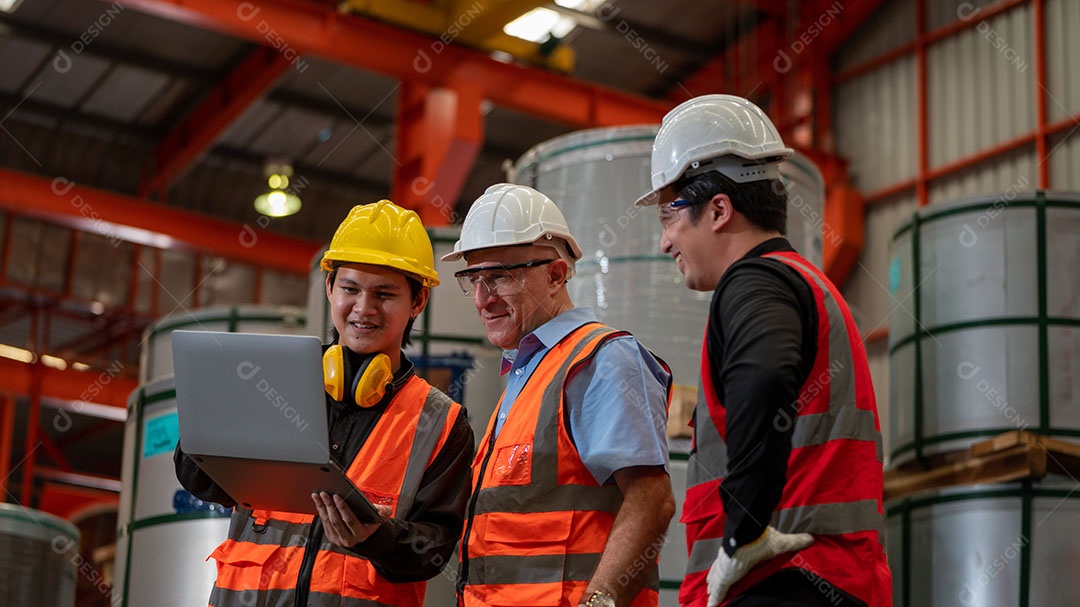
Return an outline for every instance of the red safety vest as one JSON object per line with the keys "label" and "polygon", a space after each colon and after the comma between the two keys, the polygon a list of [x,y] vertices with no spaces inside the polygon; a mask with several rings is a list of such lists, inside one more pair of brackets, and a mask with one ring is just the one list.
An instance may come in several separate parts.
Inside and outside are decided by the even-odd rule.
{"label": "red safety vest", "polygon": [[[814,293],[818,322],[817,351],[812,370],[800,389],[798,411],[792,420],[783,412],[775,423],[794,424],[786,483],[770,524],[784,533],[811,533],[815,543],[799,552],[780,555],[757,566],[729,590],[725,603],[779,570],[796,567],[828,598],[836,587],[873,607],[892,606],[891,576],[884,551],[883,475],[880,424],[865,351],[851,313],[837,289],[818,268],[796,253],[782,252],[763,255],[797,271]],[[725,520],[719,485],[727,472],[726,435],[726,413],[713,384],[707,345],[703,345],[701,374],[704,387],[694,414],[694,441],[688,469],[688,488],[681,521],[686,524],[689,561],[686,576],[679,590],[681,606],[704,607],[707,601],[706,574],[722,545]]]}
{"label": "red safety vest", "polygon": [[[461,410],[460,406],[415,375],[394,396],[347,470],[347,475],[373,504],[390,506],[393,517],[405,517],[409,511],[424,472],[444,445]],[[238,508],[233,516],[228,537],[210,556],[217,561],[218,575],[209,605],[248,605],[293,607],[296,596],[313,516],[292,513]],[[312,607],[422,607],[427,582],[392,583],[380,576],[370,562],[324,540],[315,550],[310,576],[308,605]]]}
{"label": "red safety vest", "polygon": [[[547,352],[513,403],[512,412],[495,438],[493,434],[497,415],[493,415],[473,465],[473,492],[469,521],[462,544],[461,555],[466,578],[461,604],[469,607],[490,606],[511,607],[574,606],[579,603],[599,561],[623,497],[615,484],[599,485],[583,463],[565,425],[565,389],[574,373],[590,360],[606,340],[624,334],[594,322],[575,330]],[[630,604],[635,607],[658,606],[658,553],[640,564],[647,583]]]}

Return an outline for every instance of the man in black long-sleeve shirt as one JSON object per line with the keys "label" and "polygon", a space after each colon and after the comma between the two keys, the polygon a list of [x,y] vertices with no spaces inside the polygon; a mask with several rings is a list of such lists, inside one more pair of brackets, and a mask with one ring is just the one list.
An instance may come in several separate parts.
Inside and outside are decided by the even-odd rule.
{"label": "man in black long-sleeve shirt", "polygon": [[[259,604],[274,607],[368,604],[422,607],[426,583],[446,565],[462,530],[475,443],[465,410],[417,376],[401,348],[407,345],[413,321],[425,308],[431,288],[438,284],[430,241],[417,215],[387,201],[355,207],[338,229],[322,262],[335,338],[324,354],[329,422],[329,451],[359,490],[381,511],[382,522],[362,523],[340,495],[312,494],[317,516],[237,507],[232,517],[228,538],[212,554],[219,571],[209,603],[215,607]],[[178,448],[175,455],[176,473],[183,487],[201,499],[236,507],[235,501]]]}
{"label": "man in black long-sleeve shirt", "polygon": [[641,205],[657,204],[663,231],[661,249],[675,259],[689,289],[713,292],[703,352],[702,396],[694,412],[694,447],[689,466],[688,490],[681,519],[686,525],[690,554],[687,573],[679,592],[683,606],[891,606],[891,579],[881,542],[883,523],[880,430],[865,352],[850,313],[837,287],[784,239],[787,197],[778,165],[792,154],[762,111],[747,100],[727,95],[706,95],[681,104],[665,117],[653,147],[652,190],[637,202]]}

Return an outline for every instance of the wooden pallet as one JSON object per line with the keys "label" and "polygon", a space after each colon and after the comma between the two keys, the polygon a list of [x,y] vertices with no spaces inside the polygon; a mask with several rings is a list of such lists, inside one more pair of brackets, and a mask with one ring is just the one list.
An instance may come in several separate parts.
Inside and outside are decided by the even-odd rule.
{"label": "wooden pallet", "polygon": [[884,496],[886,500],[905,496],[916,492],[950,486],[986,483],[996,483],[1027,479],[1040,480],[1050,472],[1080,478],[1080,445],[1024,431],[1011,431],[972,445],[968,450],[935,456],[923,464],[913,462],[897,468],[886,470],[884,477]]}

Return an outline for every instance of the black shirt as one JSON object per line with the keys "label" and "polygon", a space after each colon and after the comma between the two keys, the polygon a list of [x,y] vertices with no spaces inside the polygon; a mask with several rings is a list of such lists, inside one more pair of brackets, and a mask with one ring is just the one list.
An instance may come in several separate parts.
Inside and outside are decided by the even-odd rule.
{"label": "black shirt", "polygon": [[809,375],[816,353],[817,314],[812,290],[795,270],[779,261],[760,258],[767,253],[794,250],[784,238],[774,238],[757,246],[725,271],[712,297],[707,336],[707,348],[718,399],[726,410],[726,441],[729,469],[719,488],[726,518],[724,546],[729,555],[738,547],[754,541],[763,533],[783,492],[791,446],[792,423],[776,423],[782,409],[793,419],[800,386]]}

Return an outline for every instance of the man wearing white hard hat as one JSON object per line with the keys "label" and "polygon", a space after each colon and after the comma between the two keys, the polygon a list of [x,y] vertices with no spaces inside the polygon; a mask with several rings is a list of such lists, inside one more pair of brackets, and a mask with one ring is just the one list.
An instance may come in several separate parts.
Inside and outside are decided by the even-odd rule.
{"label": "man wearing white hard hat", "polygon": [[785,238],[787,194],[778,166],[792,154],[767,116],[749,100],[728,95],[709,95],[687,101],[666,114],[653,146],[651,190],[637,201],[639,205],[657,205],[663,232],[660,247],[675,260],[688,288],[713,293],[702,354],[702,391],[694,416],[694,445],[681,521],[686,524],[689,555],[688,572],[680,588],[680,605],[696,607],[891,605],[891,576],[883,549],[882,452],[878,414],[864,347],[845,300],[823,272],[796,252]]}
{"label": "man wearing white hard hat", "polygon": [[601,325],[590,308],[574,308],[566,287],[582,254],[559,209],[548,197],[529,187],[501,183],[488,189],[472,206],[463,223],[460,239],[443,261],[467,260],[467,267],[454,274],[465,295],[473,299],[490,341],[505,350],[503,370],[509,380],[475,458],[458,585],[459,603],[467,607],[489,605],[530,607],[571,605],[656,607],[658,603],[658,555],[674,506],[667,466],[666,417],[671,381],[670,370],[627,333]]}

